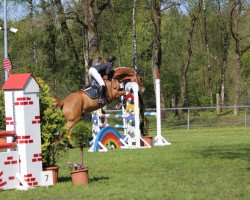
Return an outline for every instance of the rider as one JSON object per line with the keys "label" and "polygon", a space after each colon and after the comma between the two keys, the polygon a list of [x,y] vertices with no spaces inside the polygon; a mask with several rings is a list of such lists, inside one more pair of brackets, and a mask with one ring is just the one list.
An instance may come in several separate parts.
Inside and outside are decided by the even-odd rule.
{"label": "rider", "polygon": [[99,98],[98,100],[100,104],[103,104],[105,102],[104,99],[105,94],[106,90],[105,84],[102,78],[102,76],[107,75],[109,76],[109,79],[111,77],[113,72],[112,68],[116,59],[114,55],[110,55],[106,60],[106,62],[95,66],[90,67],[89,72],[89,77],[90,83],[93,78],[97,81],[100,86],[99,94]]}

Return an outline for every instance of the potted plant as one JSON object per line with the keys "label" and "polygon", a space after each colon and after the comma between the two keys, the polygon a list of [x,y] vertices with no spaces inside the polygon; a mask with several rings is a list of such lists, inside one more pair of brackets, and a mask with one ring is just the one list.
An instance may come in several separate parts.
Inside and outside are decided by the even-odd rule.
{"label": "potted plant", "polygon": [[73,167],[73,170],[70,172],[73,184],[78,185],[84,185],[88,184],[89,177],[88,176],[88,170],[83,161],[83,150],[86,145],[88,145],[91,135],[91,130],[90,125],[81,120],[74,126],[72,131],[71,134],[72,141],[74,146],[78,147],[80,151],[80,163],[74,164],[70,162],[68,162],[69,167]]}
{"label": "potted plant", "polygon": [[51,170],[53,175],[53,182],[54,184],[58,182],[58,171],[59,167],[57,166],[58,160],[61,156],[61,155],[66,153],[67,146],[68,140],[66,136],[65,137],[66,132],[65,121],[63,114],[61,110],[55,106],[56,102],[50,95],[50,87],[41,79],[37,78],[37,82],[39,83],[40,89],[40,100],[41,132],[42,148],[43,162],[43,166],[44,170]]}

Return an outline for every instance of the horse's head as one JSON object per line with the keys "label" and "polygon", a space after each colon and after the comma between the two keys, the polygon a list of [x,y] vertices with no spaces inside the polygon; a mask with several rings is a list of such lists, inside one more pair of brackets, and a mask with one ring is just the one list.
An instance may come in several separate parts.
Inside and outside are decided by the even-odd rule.
{"label": "horse's head", "polygon": [[125,67],[120,67],[115,69],[114,78],[118,79],[121,82],[136,82],[138,84],[140,91],[140,92],[144,92],[145,88],[144,87],[144,83],[143,85],[142,79],[140,75],[140,69],[134,70],[133,68]]}

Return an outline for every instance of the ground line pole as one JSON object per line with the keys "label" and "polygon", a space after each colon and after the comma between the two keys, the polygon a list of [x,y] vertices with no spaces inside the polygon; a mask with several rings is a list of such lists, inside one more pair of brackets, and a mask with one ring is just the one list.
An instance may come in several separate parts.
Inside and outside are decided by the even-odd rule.
{"label": "ground line pole", "polygon": [[247,125],[247,108],[245,108],[244,111],[244,124],[246,128]]}

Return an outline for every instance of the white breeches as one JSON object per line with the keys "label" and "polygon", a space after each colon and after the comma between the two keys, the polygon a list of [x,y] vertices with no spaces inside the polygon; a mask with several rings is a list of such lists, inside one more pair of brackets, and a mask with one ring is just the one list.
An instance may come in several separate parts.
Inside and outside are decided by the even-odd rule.
{"label": "white breeches", "polygon": [[94,67],[91,67],[89,70],[89,78],[90,82],[91,82],[93,78],[97,81],[100,86],[105,86],[105,84],[101,76],[98,72]]}

